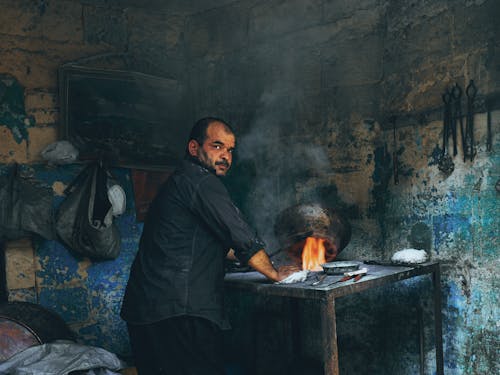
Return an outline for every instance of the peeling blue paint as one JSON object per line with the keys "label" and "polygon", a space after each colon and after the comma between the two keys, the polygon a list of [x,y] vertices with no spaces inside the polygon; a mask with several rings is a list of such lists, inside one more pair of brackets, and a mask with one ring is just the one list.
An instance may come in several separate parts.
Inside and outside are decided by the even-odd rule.
{"label": "peeling blue paint", "polygon": [[79,278],[77,273],[78,267],[78,260],[73,257],[60,243],[53,241],[38,241],[37,254],[40,260],[40,264],[42,271],[40,272],[43,282],[42,286],[47,285],[47,286],[62,285],[74,281],[75,277]]}
{"label": "peeling blue paint", "polygon": [[471,241],[470,218],[468,217],[457,215],[445,214],[440,216],[435,216],[433,219],[434,243],[434,247],[436,251],[451,238],[458,237],[465,241]]}
{"label": "peeling blue paint", "polygon": [[26,115],[24,101],[24,87],[22,87],[14,77],[6,74],[0,74],[0,124],[7,126],[11,130],[14,140],[19,144],[24,140],[28,141],[29,136],[27,128],[35,125],[34,117]]}
{"label": "peeling blue paint", "polygon": [[[60,242],[40,240],[35,241],[36,252],[41,264],[36,277],[41,281],[39,288],[38,302],[58,313],[76,332],[82,341],[90,345],[97,345],[125,357],[130,354],[126,325],[119,316],[119,310],[130,267],[136,252],[143,224],[136,222],[134,198],[131,180],[127,169],[115,168],[111,172],[125,190],[127,198],[127,211],[115,220],[120,230],[122,243],[120,255],[114,261],[91,262],[87,260],[77,260]],[[33,165],[34,178],[44,184],[52,186],[56,181],[68,185],[84,167],[78,163],[55,168],[42,165]],[[54,195],[54,208],[61,203],[64,197]]]}
{"label": "peeling blue paint", "polygon": [[60,285],[58,288],[40,288],[39,295],[39,303],[44,306],[56,311],[69,325],[82,322],[82,317],[89,317],[90,306],[88,296],[89,291],[83,286],[71,288]]}

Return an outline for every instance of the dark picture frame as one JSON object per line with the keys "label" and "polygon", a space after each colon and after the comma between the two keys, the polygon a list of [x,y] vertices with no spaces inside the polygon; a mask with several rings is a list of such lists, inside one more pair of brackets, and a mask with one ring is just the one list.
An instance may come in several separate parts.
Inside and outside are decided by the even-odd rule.
{"label": "dark picture frame", "polygon": [[80,150],[79,160],[93,160],[104,159],[109,165],[147,170],[164,170],[176,165],[183,155],[185,142],[189,133],[189,126],[184,125],[181,116],[185,98],[183,85],[179,81],[130,71],[104,70],[71,65],[59,68],[59,87],[61,119],[60,138],[68,140]]}

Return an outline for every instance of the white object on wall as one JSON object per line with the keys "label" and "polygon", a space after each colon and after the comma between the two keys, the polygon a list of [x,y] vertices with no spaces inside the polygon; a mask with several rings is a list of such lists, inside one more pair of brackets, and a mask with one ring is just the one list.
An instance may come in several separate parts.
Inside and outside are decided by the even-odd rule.
{"label": "white object on wall", "polygon": [[112,208],[113,216],[118,216],[124,213],[126,208],[126,196],[125,192],[121,186],[117,184],[113,184],[113,185],[109,187],[107,192],[108,198],[111,204],[112,204]]}
{"label": "white object on wall", "polygon": [[52,164],[68,164],[73,162],[77,160],[79,152],[69,141],[63,140],[49,144],[41,153],[42,158]]}

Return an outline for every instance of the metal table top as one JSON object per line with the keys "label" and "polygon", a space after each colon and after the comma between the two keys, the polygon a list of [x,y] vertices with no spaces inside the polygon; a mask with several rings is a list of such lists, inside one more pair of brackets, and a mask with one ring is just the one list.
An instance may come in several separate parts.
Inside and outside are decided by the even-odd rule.
{"label": "metal table top", "polygon": [[261,294],[300,298],[315,299],[335,298],[365,290],[371,288],[417,276],[427,274],[434,272],[439,265],[439,262],[429,262],[411,266],[393,265],[381,265],[365,264],[359,260],[360,268],[368,268],[367,274],[358,281],[349,280],[344,282],[328,285],[333,282],[342,278],[344,275],[328,275],[319,285],[312,285],[323,272],[309,272],[307,279],[303,283],[283,284],[274,283],[261,274],[257,272],[227,273],[225,277],[225,282],[226,288],[247,290]]}

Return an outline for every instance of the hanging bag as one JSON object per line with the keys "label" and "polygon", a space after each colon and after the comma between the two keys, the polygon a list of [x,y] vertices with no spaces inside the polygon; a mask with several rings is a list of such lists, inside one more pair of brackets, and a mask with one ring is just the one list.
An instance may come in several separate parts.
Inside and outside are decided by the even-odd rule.
{"label": "hanging bag", "polygon": [[35,234],[49,240],[55,238],[54,227],[54,218],[52,206],[53,195],[51,190],[32,183],[26,179],[21,177],[19,173],[19,168],[16,163],[10,170],[7,175],[0,176],[0,242],[3,240],[15,240],[31,236]]}
{"label": "hanging bag", "polygon": [[114,259],[120,254],[120,234],[116,225],[113,221],[113,210],[107,194],[107,183],[108,173],[101,163],[92,163],[85,168],[65,190],[66,198],[61,204],[56,215],[56,233],[62,243],[77,256],[86,257],[96,260],[109,260]]}

